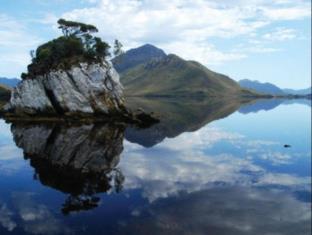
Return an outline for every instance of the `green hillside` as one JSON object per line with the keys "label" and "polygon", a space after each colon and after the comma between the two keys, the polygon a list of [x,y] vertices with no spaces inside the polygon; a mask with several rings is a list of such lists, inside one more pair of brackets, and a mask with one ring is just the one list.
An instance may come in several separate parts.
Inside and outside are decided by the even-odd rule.
{"label": "green hillside", "polygon": [[121,74],[121,81],[125,88],[125,94],[128,96],[225,96],[250,95],[250,93],[244,91],[235,81],[224,75],[211,71],[199,63],[194,61],[187,61],[175,55],[171,54],[161,59],[153,59],[146,63],[142,63],[135,67],[127,70]]}

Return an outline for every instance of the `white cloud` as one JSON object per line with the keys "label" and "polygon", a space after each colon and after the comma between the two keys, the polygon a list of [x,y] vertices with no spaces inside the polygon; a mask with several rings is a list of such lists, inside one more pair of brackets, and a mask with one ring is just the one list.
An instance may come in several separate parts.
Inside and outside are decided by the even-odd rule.
{"label": "white cloud", "polygon": [[[260,44],[256,44],[252,43],[251,45],[243,45],[234,49],[233,48],[233,52],[238,52],[247,54],[248,53],[256,53],[260,54],[265,53],[271,53],[280,51],[283,49],[271,47],[266,46],[263,42],[258,43]],[[253,44],[255,45],[252,45]]]}
{"label": "white cloud", "polygon": [[[216,47],[210,40],[216,37],[223,39],[244,36],[249,37],[259,30],[266,27],[275,21],[301,19],[310,16],[310,3],[306,1],[292,1],[282,0],[270,1],[256,0],[248,1],[244,0],[236,1],[229,0],[225,1],[212,1],[197,0],[193,1],[181,0],[168,1],[162,0],[137,1],[131,0],[124,1],[118,0],[101,0],[94,6],[82,9],[77,9],[63,14],[63,17],[74,20],[79,20],[94,24],[100,29],[100,33],[103,38],[110,41],[118,37],[129,48],[141,45],[145,43],[151,43],[164,48],[167,52],[177,54],[187,59],[197,60],[207,65],[218,64],[247,57],[249,53],[266,53],[278,51],[278,49],[264,46],[252,49],[246,49],[240,52],[236,51],[226,51]],[[273,38],[278,37],[284,40],[294,38],[294,32],[284,28],[282,32],[276,32],[280,35],[275,34],[264,36]]]}
{"label": "white cloud", "polygon": [[[276,32],[270,32],[273,22],[305,19],[311,17],[310,6],[310,1],[298,0],[293,1],[287,0],[225,0],[221,1],[213,0],[175,0],[171,1],[159,0],[79,0],[83,3],[86,3],[85,8],[71,10],[59,15],[53,14],[53,9],[49,12],[44,12],[44,17],[35,21],[46,26],[51,25],[56,31],[56,21],[59,17],[91,23],[99,28],[101,37],[111,43],[116,37],[125,44],[126,50],[147,43],[151,43],[164,49],[169,53],[177,54],[184,58],[198,61],[208,66],[225,63],[246,58],[252,53],[270,53],[280,51],[280,48],[263,43],[264,39],[268,43],[273,41],[294,39],[298,32],[285,28]],[[30,60],[29,51],[44,40],[40,40],[39,32],[34,33],[33,28],[28,30],[19,22],[3,14],[0,17],[0,58],[2,62],[0,66],[0,74],[7,76],[14,76],[17,71],[24,71]],[[238,47],[234,44],[227,47],[222,46],[223,39],[226,44],[234,38],[239,38],[243,47]],[[249,44],[248,40],[261,42],[258,47],[254,48]],[[217,37],[220,43],[216,45],[214,41]],[[46,1],[42,1],[42,4],[51,4]],[[260,29],[264,36],[259,33]],[[14,69],[11,68],[14,63]]]}
{"label": "white cloud", "polygon": [[195,60],[208,65],[217,65],[229,61],[238,60],[248,57],[243,51],[224,52],[217,49],[212,45],[208,43],[207,44],[203,43],[198,44],[190,42],[173,42],[171,43],[165,44],[161,47],[167,52],[176,54],[187,60]]}
{"label": "white cloud", "polygon": [[19,22],[8,16],[4,14],[0,14],[0,61],[1,59],[0,68],[1,75],[5,76],[12,77],[16,76],[16,71],[24,71],[27,65],[30,61],[29,51],[35,47],[41,40],[36,36],[33,33],[29,32],[25,26]]}
{"label": "white cloud", "polygon": [[263,35],[263,39],[269,40],[272,41],[283,41],[291,39],[294,39],[296,36],[296,32],[294,29],[280,28],[279,28],[275,30],[275,31],[267,33]]}
{"label": "white cloud", "polygon": [[58,17],[51,13],[46,13],[48,14],[45,14],[43,18],[37,20],[37,22],[42,23],[40,24],[55,25],[58,20]]}
{"label": "white cloud", "polygon": [[300,19],[311,16],[311,7],[309,3],[305,3],[307,4],[302,4],[302,6],[289,8],[282,8],[278,9],[274,8],[264,8],[263,11],[264,16],[268,17],[269,19],[278,21],[287,20],[291,20]]}

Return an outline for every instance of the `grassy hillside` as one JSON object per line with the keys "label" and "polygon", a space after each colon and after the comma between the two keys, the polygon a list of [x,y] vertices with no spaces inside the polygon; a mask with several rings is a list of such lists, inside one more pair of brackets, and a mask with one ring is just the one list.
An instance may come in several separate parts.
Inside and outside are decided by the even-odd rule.
{"label": "grassy hillside", "polygon": [[169,55],[163,59],[151,60],[147,63],[143,63],[122,73],[121,74],[121,81],[125,88],[125,92],[127,96],[229,96],[247,94],[235,81],[224,75],[211,71],[199,63],[194,61],[187,61],[175,55]]}

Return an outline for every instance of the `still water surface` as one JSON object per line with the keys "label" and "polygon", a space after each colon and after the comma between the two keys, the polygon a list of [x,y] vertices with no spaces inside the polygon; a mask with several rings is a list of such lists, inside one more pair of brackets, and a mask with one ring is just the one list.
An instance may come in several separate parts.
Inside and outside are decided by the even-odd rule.
{"label": "still water surface", "polygon": [[[142,130],[122,125],[93,125],[71,126],[59,124],[32,124],[18,123],[8,124],[0,119],[0,234],[195,234],[245,234],[260,235],[273,234],[298,235],[311,233],[311,106],[308,100],[298,101],[272,100],[258,102],[242,106],[229,102],[197,100],[192,103],[175,101],[149,100],[136,101],[142,107],[157,110],[161,115],[161,122],[151,128]],[[284,144],[290,144],[291,148],[285,148]]]}

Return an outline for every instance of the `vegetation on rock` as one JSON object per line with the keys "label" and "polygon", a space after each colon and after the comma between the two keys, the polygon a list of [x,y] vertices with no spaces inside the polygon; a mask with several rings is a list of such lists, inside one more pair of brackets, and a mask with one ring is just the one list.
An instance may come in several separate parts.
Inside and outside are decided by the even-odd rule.
{"label": "vegetation on rock", "polygon": [[115,57],[119,56],[125,53],[124,52],[122,49],[123,45],[122,44],[119,40],[115,39],[114,44],[114,50],[113,52]]}
{"label": "vegetation on rock", "polygon": [[9,88],[5,86],[1,85],[0,86],[0,103],[2,100],[2,102],[6,101],[5,102],[9,100],[10,98],[10,94],[11,92]]}
{"label": "vegetation on rock", "polygon": [[59,28],[63,31],[63,36],[59,37],[40,46],[35,51],[31,51],[32,63],[28,67],[28,73],[22,73],[21,77],[24,79],[33,78],[39,75],[42,75],[53,69],[68,69],[72,66],[81,62],[86,62],[90,63],[95,62],[101,62],[105,57],[109,55],[109,51],[110,46],[100,38],[91,35],[91,34],[99,31],[95,26],[78,22],[64,20],[64,19],[58,20]]}

